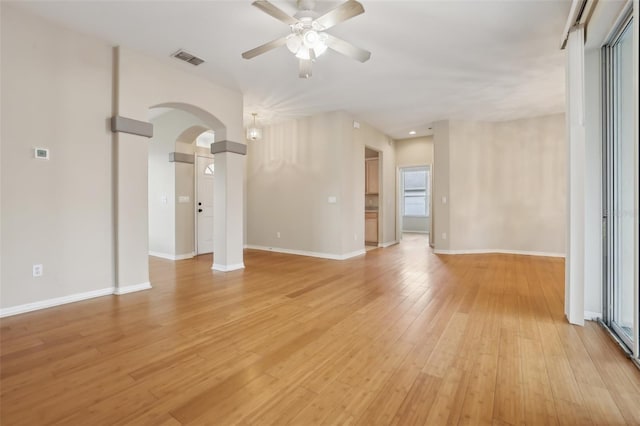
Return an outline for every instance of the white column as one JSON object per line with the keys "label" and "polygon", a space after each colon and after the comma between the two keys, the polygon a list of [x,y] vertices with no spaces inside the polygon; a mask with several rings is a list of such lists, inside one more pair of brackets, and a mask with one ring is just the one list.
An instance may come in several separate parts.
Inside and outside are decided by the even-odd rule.
{"label": "white column", "polygon": [[214,156],[215,177],[214,184],[214,252],[212,270],[227,272],[244,268],[243,253],[244,169],[245,165],[246,145],[229,141],[222,141],[213,143],[210,150]]}
{"label": "white column", "polygon": [[565,268],[565,314],[569,322],[573,324],[584,325],[584,314],[585,224],[585,167],[586,163],[584,117],[584,81],[585,77],[584,68],[584,26],[576,26],[570,30],[566,49],[567,61],[567,95],[567,158],[568,164],[567,189],[568,193],[567,218],[567,252]]}

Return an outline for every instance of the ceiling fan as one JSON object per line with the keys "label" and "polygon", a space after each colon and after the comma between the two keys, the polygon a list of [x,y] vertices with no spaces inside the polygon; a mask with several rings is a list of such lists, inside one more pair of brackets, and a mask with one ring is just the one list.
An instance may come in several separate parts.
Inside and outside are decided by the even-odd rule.
{"label": "ceiling fan", "polygon": [[342,22],[364,13],[364,7],[357,0],[349,0],[321,16],[313,10],[315,6],[315,0],[297,0],[298,11],[294,16],[290,16],[267,0],[255,0],[252,5],[284,23],[290,26],[291,33],[250,50],[241,54],[244,59],[250,59],[274,49],[285,45],[299,60],[299,78],[309,78],[312,74],[312,63],[316,58],[324,53],[328,48],[359,61],[364,62],[370,59],[371,53],[355,46],[324,31]]}

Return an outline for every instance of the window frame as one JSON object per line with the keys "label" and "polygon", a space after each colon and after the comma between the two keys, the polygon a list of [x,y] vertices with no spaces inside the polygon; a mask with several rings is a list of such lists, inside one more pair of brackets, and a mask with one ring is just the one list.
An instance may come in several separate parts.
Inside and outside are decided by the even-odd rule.
{"label": "window frame", "polygon": [[[400,167],[401,185],[401,213],[402,217],[413,218],[429,218],[430,216],[431,199],[430,194],[429,187],[431,180],[431,167],[427,165],[422,166]],[[420,188],[407,190],[405,186],[405,172],[415,172],[418,171],[425,171],[425,184],[424,189]],[[425,215],[406,214],[406,201],[407,197],[412,198],[424,198],[425,202]],[[408,191],[424,192],[424,195],[407,196]]]}

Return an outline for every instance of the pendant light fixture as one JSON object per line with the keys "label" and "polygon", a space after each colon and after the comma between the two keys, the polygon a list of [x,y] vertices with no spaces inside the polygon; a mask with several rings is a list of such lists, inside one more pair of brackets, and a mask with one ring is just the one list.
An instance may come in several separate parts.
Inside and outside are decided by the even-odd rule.
{"label": "pendant light fixture", "polygon": [[256,121],[257,113],[252,113],[253,118],[253,122],[251,126],[248,127],[246,133],[246,139],[249,140],[256,141],[261,139],[262,137],[262,129],[257,126]]}

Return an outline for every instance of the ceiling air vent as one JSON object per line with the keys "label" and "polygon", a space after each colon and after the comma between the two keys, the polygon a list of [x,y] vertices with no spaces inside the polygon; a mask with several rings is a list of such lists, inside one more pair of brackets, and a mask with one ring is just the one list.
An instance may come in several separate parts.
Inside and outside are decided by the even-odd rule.
{"label": "ceiling air vent", "polygon": [[171,55],[176,58],[191,64],[195,66],[197,66],[205,62],[204,60],[198,57],[183,50],[178,51]]}

